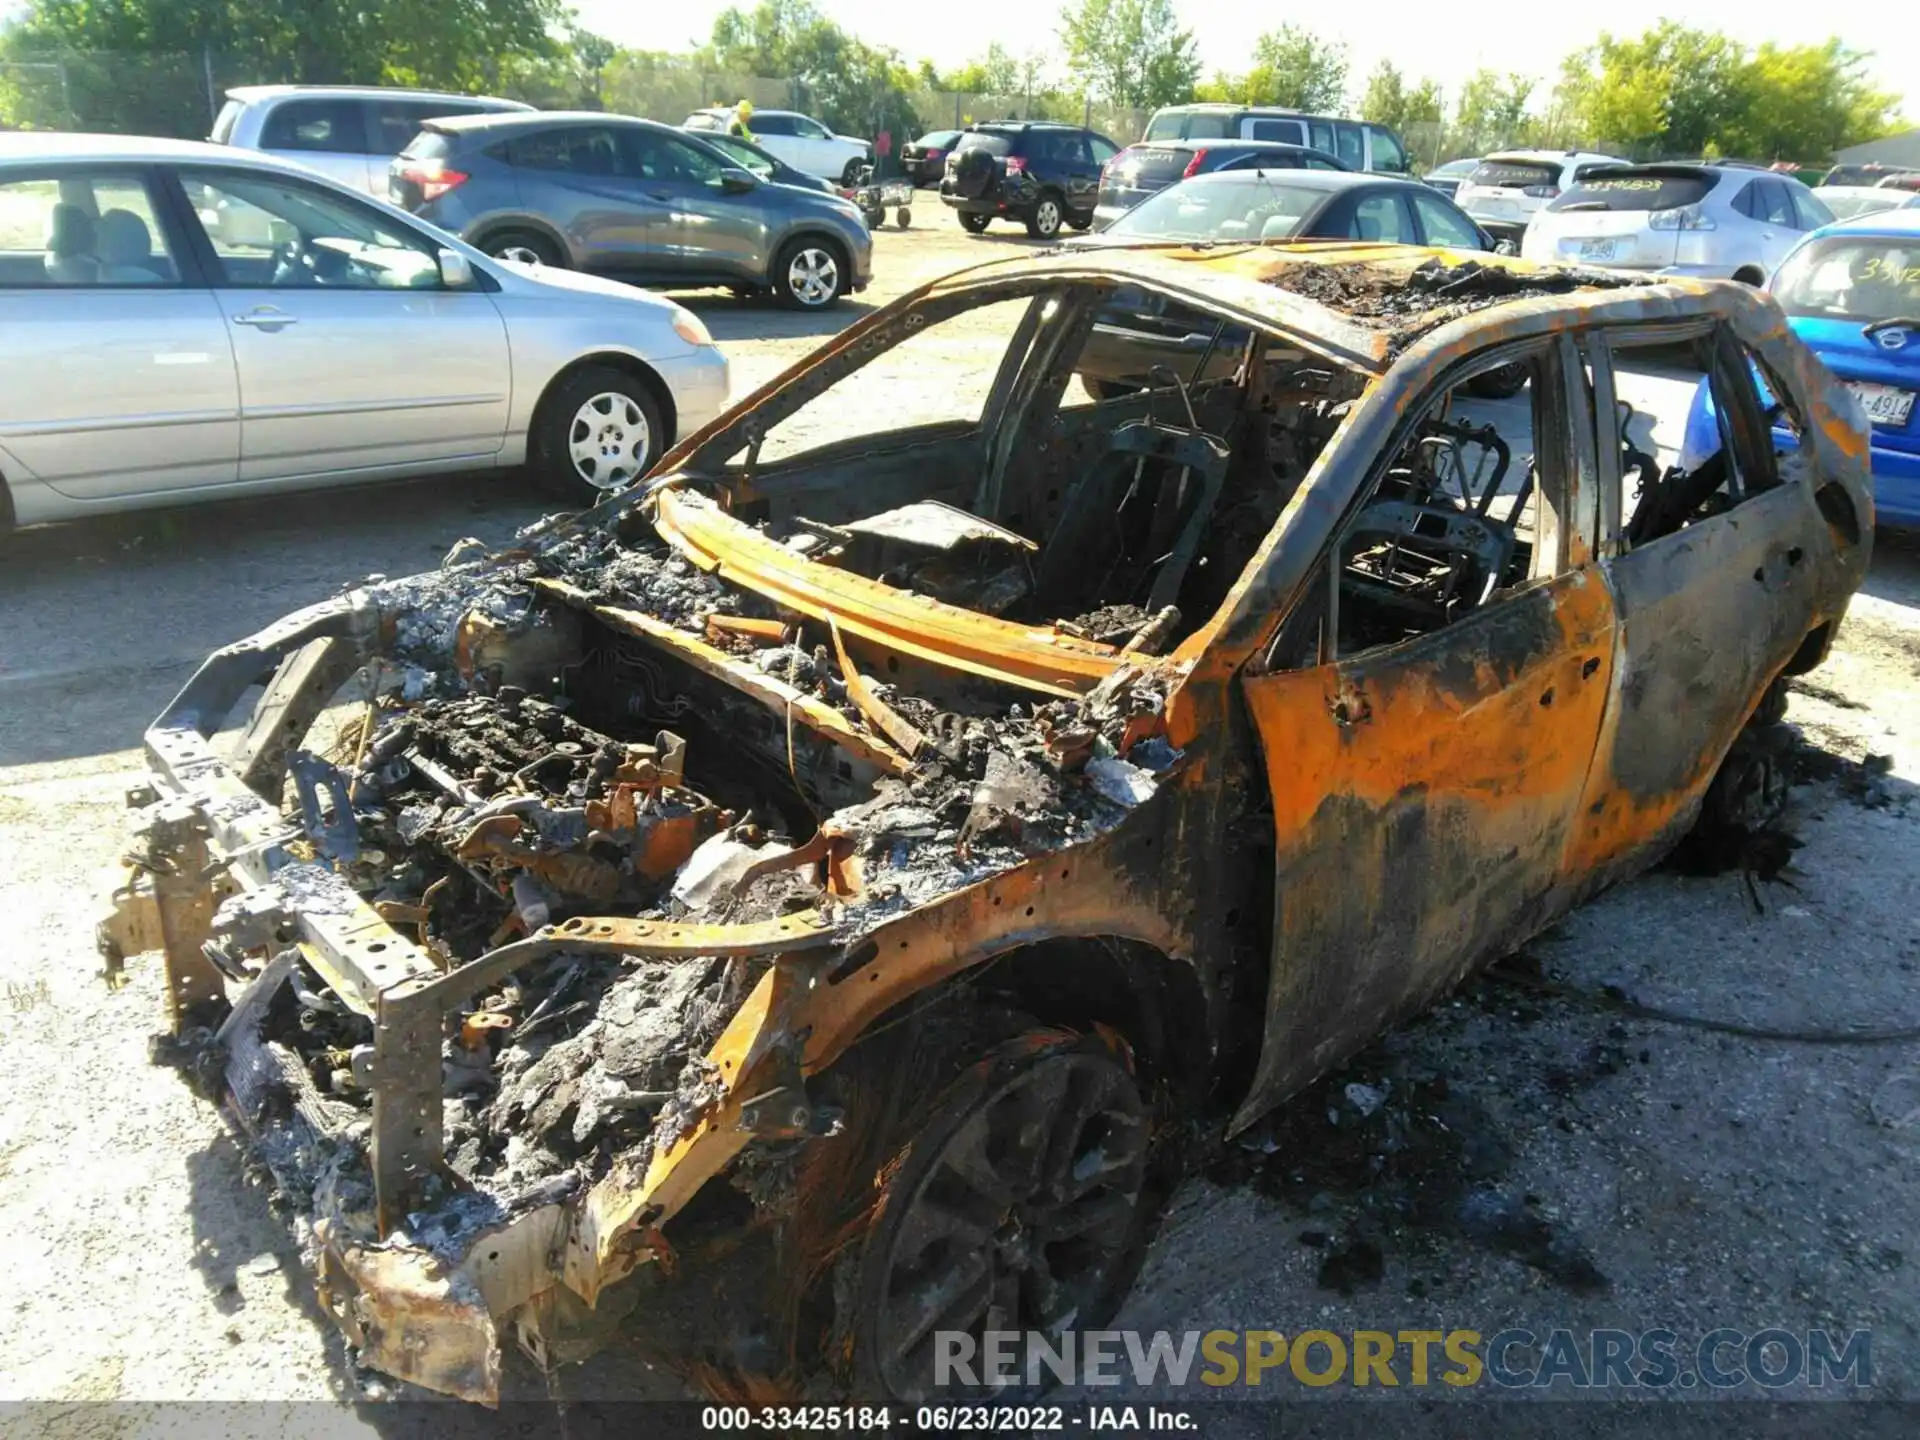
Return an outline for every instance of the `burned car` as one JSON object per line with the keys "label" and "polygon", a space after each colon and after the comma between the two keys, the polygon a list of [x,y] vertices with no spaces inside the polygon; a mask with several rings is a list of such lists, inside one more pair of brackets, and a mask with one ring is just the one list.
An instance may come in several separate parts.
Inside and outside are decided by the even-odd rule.
{"label": "burned car", "polygon": [[[1860,415],[1762,296],[1741,286],[1635,280],[1361,243],[1066,254],[990,264],[935,282],[864,319],[675,449],[645,486],[419,577],[374,581],[215,653],[146,735],[153,773],[105,950],[163,950],[175,1044],[250,1138],[305,1239],[323,1300],[367,1364],[434,1390],[494,1402],[508,1344],[550,1367],[586,1355],[622,1326],[716,1394],[922,1395],[937,1331],[1082,1327],[1119,1302],[1166,1170],[1250,1123],[1382,1030],[1702,825],[1737,823],[1779,792],[1757,730],[1778,718],[1782,679],[1819,664],[1867,565],[1872,512]],[[1659,464],[1618,384],[1631,359],[1683,356],[1711,381],[1724,445],[1694,468]],[[1118,387],[1110,338],[1093,391],[1080,359],[1120,304],[1151,305],[1155,343]],[[1521,397],[1479,416],[1459,397],[1496,367],[1524,373]],[[934,415],[889,426],[931,384]]]}

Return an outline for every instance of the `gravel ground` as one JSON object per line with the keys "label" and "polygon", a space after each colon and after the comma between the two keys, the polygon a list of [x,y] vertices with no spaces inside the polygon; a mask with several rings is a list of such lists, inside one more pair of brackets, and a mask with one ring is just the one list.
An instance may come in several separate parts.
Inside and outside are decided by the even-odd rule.
{"label": "gravel ground", "polygon": [[[1920,1023],[1920,927],[1909,897],[1920,824],[1920,552],[1886,540],[1829,665],[1799,685],[1789,717],[1803,743],[1791,827],[1805,844],[1756,906],[1741,878],[1654,874],[1612,890],[1533,945],[1519,983],[1481,982],[1393,1035],[1180,1191],[1119,1324],[1146,1329],[1589,1329],[1870,1329],[1876,1395],[1918,1396],[1920,1046],[1783,1043],[1635,1017],[1589,998],[1612,985],[1643,1004],[1761,1027],[1807,1030]],[[140,774],[138,731],[207,650],[367,574],[424,569],[465,533],[497,541],[540,512],[517,477],[488,476],[213,507],[32,532],[0,544],[0,905],[17,937],[1,954],[0,1231],[12,1237],[0,1290],[0,1400],[127,1401],[88,1432],[135,1433],[169,1423],[163,1400],[269,1402],[195,1428],[343,1433],[391,1426],[365,1396],[283,1233],[211,1109],[146,1057],[160,1015],[156,967],[144,962],[118,992],[100,984],[90,925],[123,836],[122,790]],[[1018,251],[1016,238],[971,240],[923,206],[918,230],[879,236],[876,290],[829,322],[708,295],[693,302],[734,357],[737,393],[761,384],[860,309],[973,258]],[[560,1381],[565,1393],[671,1393],[618,1351]],[[1421,1429],[1421,1406],[1380,1412],[1380,1434]],[[539,1396],[539,1378],[515,1372],[517,1392]]]}

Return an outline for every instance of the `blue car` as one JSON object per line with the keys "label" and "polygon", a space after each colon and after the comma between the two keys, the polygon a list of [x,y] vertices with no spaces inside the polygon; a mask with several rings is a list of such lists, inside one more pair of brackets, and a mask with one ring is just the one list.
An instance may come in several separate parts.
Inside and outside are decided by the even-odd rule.
{"label": "blue car", "polygon": [[[1769,287],[1797,335],[1856,393],[1871,425],[1871,464],[1878,524],[1920,529],[1920,415],[1915,414],[1915,393],[1920,390],[1920,210],[1900,209],[1831,224],[1811,232],[1782,262]],[[1683,466],[1720,448],[1717,421],[1704,383],[1696,394],[1688,422]],[[1795,443],[1788,431],[1776,429],[1775,442],[1785,447]]]}

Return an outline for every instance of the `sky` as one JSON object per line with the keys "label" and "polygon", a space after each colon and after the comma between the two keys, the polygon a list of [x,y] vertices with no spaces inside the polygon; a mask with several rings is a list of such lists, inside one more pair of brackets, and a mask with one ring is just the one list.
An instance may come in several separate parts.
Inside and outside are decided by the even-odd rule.
{"label": "sky", "polygon": [[[1598,6],[1547,0],[1543,3],[1441,6],[1386,0],[1288,14],[1276,7],[1174,0],[1176,10],[1195,35],[1206,72],[1244,69],[1256,35],[1289,19],[1348,47],[1353,89],[1382,57],[1415,79],[1431,75],[1448,91],[1481,66],[1531,75],[1549,89],[1565,53],[1590,43],[1603,27],[1618,35],[1635,35],[1670,16],[1696,28],[1724,31],[1749,43],[1816,43],[1834,34],[1855,49],[1875,52],[1871,70],[1877,85],[1903,97],[1907,120],[1920,126],[1920,5],[1911,0],[1842,0],[1827,6],[1807,0],[1690,0],[1681,12],[1668,0],[1609,0]],[[1036,50],[1058,56],[1059,45],[1049,0],[971,0],[963,7],[903,3],[899,0],[814,0],[817,8],[867,43],[893,47],[911,63],[925,57],[946,68],[976,57],[995,38],[1017,55]],[[635,5],[632,0],[572,0],[584,26],[626,47],[674,51],[704,42],[728,0],[675,0],[669,5]]]}

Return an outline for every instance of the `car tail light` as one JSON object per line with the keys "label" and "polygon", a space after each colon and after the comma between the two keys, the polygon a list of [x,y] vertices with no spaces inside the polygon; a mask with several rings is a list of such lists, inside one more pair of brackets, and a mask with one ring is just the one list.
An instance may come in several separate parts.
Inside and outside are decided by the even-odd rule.
{"label": "car tail light", "polygon": [[1709,231],[1717,228],[1716,222],[1695,203],[1650,212],[1648,222],[1650,229],[1661,231]]}
{"label": "car tail light", "polygon": [[423,203],[436,200],[468,179],[468,174],[447,168],[442,160],[433,160],[409,162],[399,170],[400,178],[419,186]]}
{"label": "car tail light", "polygon": [[1203,162],[1208,152],[1204,147],[1196,150],[1182,173],[1182,178],[1188,178],[1198,173]]}
{"label": "car tail light", "polygon": [[1024,157],[1016,156],[1010,156],[1005,159],[1004,166],[1007,174],[1025,174],[1027,167],[1027,163]]}
{"label": "car tail light", "polygon": [[925,152],[925,159],[929,161],[938,161],[942,159],[945,153],[942,149],[930,149]]}
{"label": "car tail light", "polygon": [[1529,185],[1523,188],[1522,194],[1529,197],[1547,199],[1557,197],[1561,192],[1557,185],[1550,184]]}

